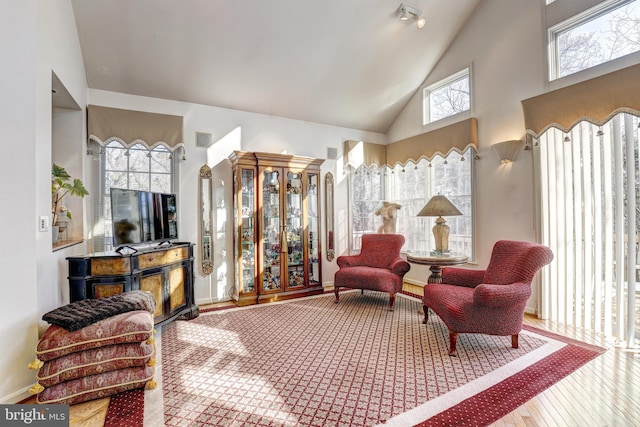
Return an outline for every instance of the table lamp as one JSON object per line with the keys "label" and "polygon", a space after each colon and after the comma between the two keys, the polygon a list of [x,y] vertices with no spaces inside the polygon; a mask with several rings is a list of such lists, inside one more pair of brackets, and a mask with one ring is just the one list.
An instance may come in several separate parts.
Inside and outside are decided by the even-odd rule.
{"label": "table lamp", "polygon": [[433,216],[438,217],[432,230],[434,235],[436,247],[436,253],[440,254],[449,252],[448,245],[448,238],[450,229],[443,217],[444,216],[458,216],[463,214],[444,196],[442,195],[437,195],[432,197],[416,216]]}

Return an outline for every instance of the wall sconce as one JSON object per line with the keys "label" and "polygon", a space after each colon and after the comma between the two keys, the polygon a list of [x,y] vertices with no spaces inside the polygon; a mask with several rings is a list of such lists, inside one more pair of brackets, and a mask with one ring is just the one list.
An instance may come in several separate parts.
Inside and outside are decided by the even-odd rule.
{"label": "wall sconce", "polygon": [[511,140],[493,144],[492,146],[498,157],[499,161],[503,164],[512,163],[515,159],[518,153],[523,142],[522,140]]}
{"label": "wall sconce", "polygon": [[397,13],[401,21],[407,21],[414,20],[416,23],[418,28],[420,29],[424,28],[426,22],[425,18],[421,18],[422,11],[415,8],[404,3],[401,3],[397,10]]}

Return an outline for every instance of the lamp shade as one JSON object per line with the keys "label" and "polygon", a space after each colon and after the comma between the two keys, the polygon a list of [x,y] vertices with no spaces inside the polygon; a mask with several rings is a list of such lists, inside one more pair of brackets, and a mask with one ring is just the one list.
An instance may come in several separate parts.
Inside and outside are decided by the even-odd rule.
{"label": "lamp shade", "polygon": [[436,195],[431,198],[428,202],[421,210],[416,216],[458,216],[463,215],[445,196],[441,195]]}

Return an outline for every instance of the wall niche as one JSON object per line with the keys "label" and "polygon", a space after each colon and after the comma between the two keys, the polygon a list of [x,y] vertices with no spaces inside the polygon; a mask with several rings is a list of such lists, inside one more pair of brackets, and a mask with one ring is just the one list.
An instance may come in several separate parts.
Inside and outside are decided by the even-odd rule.
{"label": "wall niche", "polygon": [[[51,162],[65,168],[71,177],[81,179],[87,188],[87,183],[84,178],[83,167],[83,121],[84,117],[83,110],[74,99],[56,74],[52,70],[52,121]],[[72,213],[72,219],[65,223],[61,223],[57,239],[53,241],[53,223],[52,227],[52,248],[56,250],[83,241],[84,231],[84,199],[70,195],[67,195],[63,200],[63,205]]]}

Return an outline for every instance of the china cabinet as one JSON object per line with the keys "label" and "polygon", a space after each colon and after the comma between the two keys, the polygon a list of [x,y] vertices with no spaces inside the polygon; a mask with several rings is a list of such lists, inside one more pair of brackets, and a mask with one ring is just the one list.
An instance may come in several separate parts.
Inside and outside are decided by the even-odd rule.
{"label": "china cabinet", "polygon": [[324,160],[298,156],[266,153],[235,151],[230,157],[233,169],[234,185],[234,200],[235,260],[236,280],[232,297],[238,305],[248,305],[322,292],[321,272],[320,215],[320,167]]}

